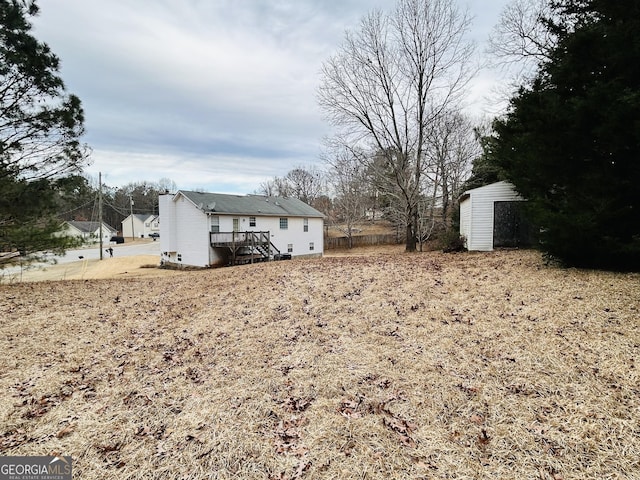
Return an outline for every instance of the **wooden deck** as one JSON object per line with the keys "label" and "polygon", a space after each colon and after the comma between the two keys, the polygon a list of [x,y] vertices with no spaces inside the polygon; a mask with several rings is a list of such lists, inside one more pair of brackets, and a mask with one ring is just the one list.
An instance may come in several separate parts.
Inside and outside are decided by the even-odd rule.
{"label": "wooden deck", "polygon": [[251,231],[247,232],[215,232],[210,233],[210,243],[212,247],[228,249],[231,255],[229,265],[235,265],[273,260],[281,257],[280,252],[271,242],[270,231]]}

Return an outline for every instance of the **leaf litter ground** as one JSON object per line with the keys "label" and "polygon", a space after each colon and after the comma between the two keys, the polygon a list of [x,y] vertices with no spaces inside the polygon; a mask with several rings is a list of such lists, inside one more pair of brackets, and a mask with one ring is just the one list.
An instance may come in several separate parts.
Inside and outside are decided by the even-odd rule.
{"label": "leaf litter ground", "polygon": [[535,251],[504,251],[482,254],[385,254],[374,251],[369,254],[253,265],[153,278],[44,282],[0,286],[0,455],[71,454],[76,478],[216,478],[295,479],[302,478],[433,479],[448,478],[615,479],[640,478],[640,376],[638,372],[640,275],[546,267]]}

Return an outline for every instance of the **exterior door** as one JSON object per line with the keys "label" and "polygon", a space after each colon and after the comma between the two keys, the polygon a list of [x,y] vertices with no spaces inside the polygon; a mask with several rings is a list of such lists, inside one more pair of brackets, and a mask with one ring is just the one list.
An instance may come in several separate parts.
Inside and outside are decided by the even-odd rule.
{"label": "exterior door", "polygon": [[233,220],[233,232],[239,232],[239,219],[235,218]]}
{"label": "exterior door", "polygon": [[523,216],[521,201],[495,201],[494,206],[493,248],[506,247],[519,247],[531,245],[531,229],[529,224]]}

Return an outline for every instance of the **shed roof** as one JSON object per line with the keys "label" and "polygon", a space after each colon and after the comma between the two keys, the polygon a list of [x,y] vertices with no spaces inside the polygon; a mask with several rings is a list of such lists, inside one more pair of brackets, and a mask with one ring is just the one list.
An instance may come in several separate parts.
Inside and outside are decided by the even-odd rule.
{"label": "shed roof", "polygon": [[487,191],[491,190],[502,189],[506,188],[513,191],[517,194],[514,185],[507,181],[499,181],[493,183],[470,189],[464,192],[459,198],[459,203],[465,200],[475,193]]}
{"label": "shed roof", "polygon": [[325,217],[322,213],[296,198],[288,197],[278,197],[258,195],[235,195],[186,191],[180,190],[174,198],[182,194],[202,210],[207,213],[236,214],[263,216],[290,216],[313,217]]}

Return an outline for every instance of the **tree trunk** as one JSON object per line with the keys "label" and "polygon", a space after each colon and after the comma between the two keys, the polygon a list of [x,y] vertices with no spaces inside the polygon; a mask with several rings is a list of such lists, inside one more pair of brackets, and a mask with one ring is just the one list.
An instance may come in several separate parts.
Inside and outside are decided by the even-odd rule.
{"label": "tree trunk", "polygon": [[406,243],[405,252],[415,252],[417,243],[416,242],[417,220],[418,216],[417,207],[412,207],[408,213],[407,219],[406,232]]}

